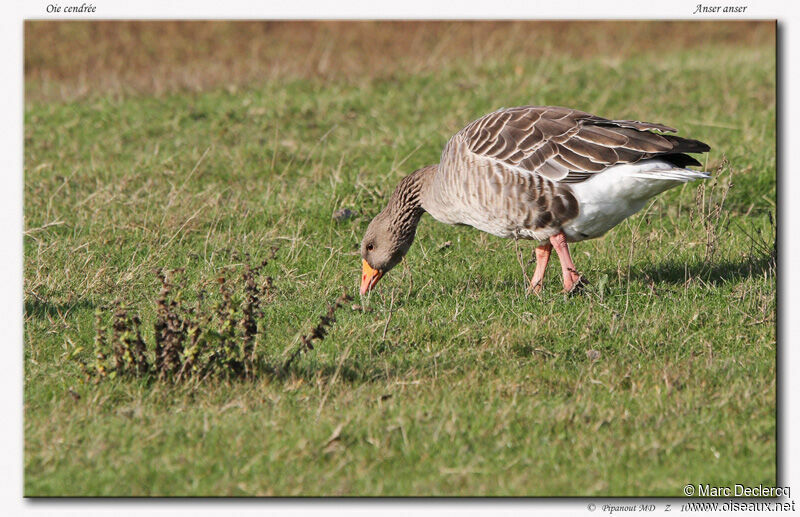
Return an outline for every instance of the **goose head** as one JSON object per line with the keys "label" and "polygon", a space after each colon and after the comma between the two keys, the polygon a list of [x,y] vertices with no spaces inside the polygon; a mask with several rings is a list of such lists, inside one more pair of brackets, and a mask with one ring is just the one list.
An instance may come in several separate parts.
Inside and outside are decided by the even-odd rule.
{"label": "goose head", "polygon": [[417,227],[421,216],[424,212],[422,205],[422,195],[428,184],[430,177],[436,172],[436,166],[430,166],[418,170],[404,178],[395,189],[387,205],[369,224],[361,243],[362,273],[360,291],[362,295],[374,288],[378,281],[401,261],[408,251],[415,237]]}
{"label": "goose head", "polygon": [[385,210],[372,220],[368,227],[361,244],[362,268],[362,274],[360,291],[362,295],[371,290],[383,276],[400,262],[406,254],[414,239],[416,228],[416,224],[411,228],[398,225],[396,217]]}

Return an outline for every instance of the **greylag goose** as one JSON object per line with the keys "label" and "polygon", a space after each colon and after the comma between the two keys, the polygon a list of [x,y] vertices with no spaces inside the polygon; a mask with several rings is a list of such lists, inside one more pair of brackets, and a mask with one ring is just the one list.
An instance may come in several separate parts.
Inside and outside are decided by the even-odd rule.
{"label": "greylag goose", "polygon": [[361,295],[374,288],[379,279],[400,262],[413,242],[418,224],[424,211],[443,223],[469,225],[499,237],[536,240],[536,265],[530,287],[535,293],[540,291],[551,251],[555,248],[561,264],[564,290],[569,292],[584,283],[570,256],[568,243],[599,237],[644,206],[649,199],[670,188],[691,180],[709,178],[709,173],[686,168],[701,164],[687,153],[705,153],[711,148],[703,142],[667,134],[677,130],[661,124],[624,120],[610,120],[573,109],[548,106],[525,106],[497,110],[472,122],[452,137],[445,146],[439,164],[421,168],[402,179],[391,196],[387,205],[370,223],[361,244],[362,268]]}

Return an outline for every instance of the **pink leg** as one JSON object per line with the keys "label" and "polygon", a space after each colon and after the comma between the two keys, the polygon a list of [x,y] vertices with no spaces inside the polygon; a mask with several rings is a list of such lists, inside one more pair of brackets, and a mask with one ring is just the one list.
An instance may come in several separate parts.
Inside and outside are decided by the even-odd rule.
{"label": "pink leg", "polygon": [[538,294],[542,289],[545,272],[551,253],[553,247],[550,243],[546,243],[535,248],[536,266],[530,286],[530,288],[534,293]]}
{"label": "pink leg", "polygon": [[565,236],[562,231],[550,238],[550,242],[557,252],[561,265],[563,277],[564,289],[567,293],[586,282],[577,271],[571,258]]}

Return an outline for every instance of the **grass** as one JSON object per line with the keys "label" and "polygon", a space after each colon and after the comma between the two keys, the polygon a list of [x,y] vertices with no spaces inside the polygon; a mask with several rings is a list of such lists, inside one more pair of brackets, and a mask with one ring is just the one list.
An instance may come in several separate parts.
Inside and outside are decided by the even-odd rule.
{"label": "grass", "polygon": [[[775,357],[776,278],[773,258],[775,195],[775,53],[771,44],[751,44],[745,41],[634,53],[629,56],[497,53],[480,62],[455,58],[445,66],[350,77],[278,77],[232,89],[222,85],[199,90],[78,95],[66,100],[32,97],[25,108],[25,495],[614,495],[680,496],[685,483],[772,485],[776,484]],[[575,263],[592,283],[583,297],[562,296],[557,265],[550,266],[542,298],[527,295],[514,244],[468,228],[443,226],[425,215],[409,256],[361,303],[368,310],[341,309],[327,336],[294,362],[286,378],[264,375],[245,381],[210,379],[182,383],[121,377],[87,384],[71,353],[90,357],[95,309],[121,297],[152,322],[159,283],[153,268],[184,268],[188,283],[200,284],[236,262],[236,251],[260,259],[279,249],[264,270],[273,280],[270,302],[263,305],[261,354],[287,354],[342,290],[357,296],[360,237],[401,176],[436,161],[447,138],[470,120],[498,107],[523,104],[564,104],[605,116],[663,122],[712,145],[706,165],[716,179],[670,191],[601,239],[574,245]],[[358,213],[339,223],[331,215],[343,207]],[[520,242],[528,276],[531,243]]]}

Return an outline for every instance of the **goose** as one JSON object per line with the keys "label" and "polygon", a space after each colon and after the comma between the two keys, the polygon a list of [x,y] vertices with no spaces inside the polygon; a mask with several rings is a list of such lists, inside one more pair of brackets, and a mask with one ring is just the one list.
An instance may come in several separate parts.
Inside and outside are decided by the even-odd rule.
{"label": "goose", "polygon": [[577,272],[567,244],[599,237],[644,206],[649,199],[668,189],[692,180],[710,178],[710,173],[686,168],[701,165],[690,153],[705,153],[711,148],[701,141],[670,135],[678,130],[662,124],[628,120],[607,119],[574,109],[554,106],[524,106],[500,109],[473,121],[453,136],[444,147],[439,163],[420,168],[402,179],[393,192],[385,208],[370,222],[361,243],[362,273],[360,291],[362,295],[373,289],[379,280],[402,260],[413,242],[421,216],[426,212],[438,221],[449,224],[469,225],[499,237],[537,241],[535,250],[536,265],[529,289],[538,294],[542,289],[545,272],[553,248],[561,264],[564,291],[573,293],[588,282]]}

